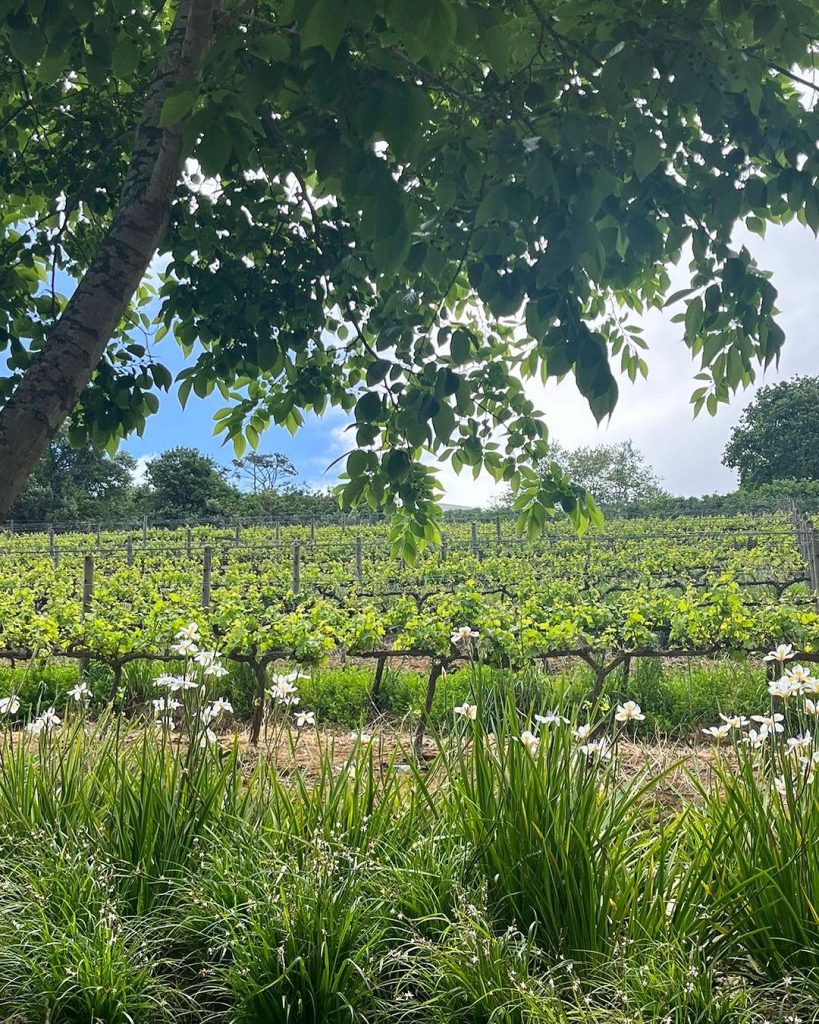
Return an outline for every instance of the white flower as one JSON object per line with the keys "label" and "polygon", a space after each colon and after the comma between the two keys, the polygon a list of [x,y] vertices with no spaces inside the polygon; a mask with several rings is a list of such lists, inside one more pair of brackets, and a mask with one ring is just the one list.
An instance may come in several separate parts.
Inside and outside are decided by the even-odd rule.
{"label": "white flower", "polygon": [[45,730],[47,732],[60,727],[61,721],[60,717],[57,715],[54,707],[50,707],[26,726],[26,731],[36,736]]}
{"label": "white flower", "polygon": [[789,737],[786,742],[789,753],[795,756],[799,756],[809,750],[813,741],[810,735],[799,734],[793,737]]}
{"label": "white flower", "polygon": [[801,687],[802,693],[819,694],[819,679],[810,675],[807,680],[803,681]]}
{"label": "white flower", "polygon": [[792,644],[781,644],[764,656],[763,660],[767,662],[777,661],[782,663],[794,657],[794,652]]}
{"label": "white flower", "polygon": [[758,749],[764,745],[771,735],[768,726],[763,724],[758,731],[755,729],[750,729],[747,734],[745,741],[752,749]]}
{"label": "white flower", "polygon": [[782,723],[784,719],[783,715],[779,713],[775,713],[770,716],[758,715],[751,716],[752,720],[766,727],[767,732],[772,732],[780,733],[784,731],[784,727]]}
{"label": "white flower", "polygon": [[182,676],[160,675],[155,681],[155,686],[165,687],[171,692],[176,692],[183,690],[198,689],[199,683],[187,676]]}
{"label": "white flower", "polygon": [[809,670],[798,664],[785,671],[786,676],[795,683],[802,684],[813,682],[813,678]]}
{"label": "white flower", "polygon": [[182,639],[171,645],[170,649],[172,653],[183,657],[190,657],[197,654],[198,648],[195,642],[191,639]]}
{"label": "white flower", "polygon": [[0,714],[16,714],[20,707],[20,701],[18,695],[11,695],[8,697],[0,699]]}
{"label": "white flower", "polygon": [[781,795],[785,795],[787,791],[786,784],[785,780],[783,776],[779,776],[774,778],[774,785],[777,791]]}
{"label": "white flower", "polygon": [[172,717],[168,716],[164,716],[157,719],[156,723],[157,727],[171,731],[175,730],[175,723]]}
{"label": "white flower", "polygon": [[350,733],[350,741],[358,743],[367,744],[372,741],[372,737],[369,733],[363,732],[354,732]]}
{"label": "white flower", "polygon": [[801,691],[801,684],[793,681],[786,676],[784,676],[777,681],[769,683],[768,687],[768,691],[771,696],[780,698],[784,700],[796,695]]}
{"label": "white flower", "polygon": [[535,715],[534,718],[536,722],[542,725],[561,724],[569,724],[569,719],[560,715],[557,711],[549,711],[544,715]]}
{"label": "white flower", "polygon": [[615,717],[618,722],[639,721],[645,720],[645,716],[642,712],[640,705],[633,701],[628,701],[623,704],[618,705]]}
{"label": "white flower", "polygon": [[181,627],[176,634],[176,640],[198,640],[200,633],[198,623],[192,622],[185,626]]}
{"label": "white flower", "polygon": [[225,677],[228,673],[228,669],[222,664],[217,662],[203,669],[203,675],[208,678],[212,678],[216,679]]}
{"label": "white flower", "polygon": [[78,702],[85,700],[90,699],[91,695],[89,688],[84,681],[80,681],[72,688],[67,692],[67,696]]}
{"label": "white flower", "polygon": [[478,709],[477,705],[465,703],[463,705],[454,707],[454,714],[465,717],[471,720],[476,720]]}
{"label": "white flower", "polygon": [[749,719],[742,715],[728,716],[720,713],[720,717],[727,726],[731,729],[739,729],[749,725]]}
{"label": "white flower", "polygon": [[205,746],[211,743],[215,743],[217,741],[217,737],[216,733],[208,727],[206,727],[200,739],[200,746]]}
{"label": "white flower", "polygon": [[278,702],[294,706],[300,703],[300,698],[295,695],[298,688],[293,684],[285,680],[281,680],[275,683],[271,691],[272,697]]}
{"label": "white flower", "polygon": [[804,705],[804,711],[808,714],[815,715],[819,714],[819,704],[808,698],[805,698]]}
{"label": "white flower", "polygon": [[720,725],[702,729],[703,733],[710,736],[715,740],[719,741],[727,737],[731,730],[731,726],[726,723]]}
{"label": "white flower", "polygon": [[579,748],[586,756],[595,756],[601,759],[607,760],[611,759],[611,744],[604,736],[599,739],[593,740]]}
{"label": "white flower", "polygon": [[311,727],[315,725],[315,712],[307,711],[302,710],[294,714],[296,729],[301,729],[307,726]]}
{"label": "white flower", "polygon": [[536,735],[529,730],[524,730],[519,737],[520,741],[530,754],[534,755],[537,753],[540,741]]}
{"label": "white flower", "polygon": [[228,713],[233,713],[234,708],[231,702],[225,698],[217,698],[212,702],[211,707],[217,714]]}
{"label": "white flower", "polygon": [[171,712],[181,707],[181,702],[169,696],[153,699],[152,702],[155,714],[159,714]]}
{"label": "white flower", "polygon": [[583,741],[589,738],[591,734],[591,724],[581,724],[575,729],[573,734],[575,739],[578,741]]}
{"label": "white flower", "polygon": [[[289,673],[281,674],[271,674],[271,683],[276,686],[295,683],[297,680],[310,678],[297,668]],[[290,692],[296,691],[295,685]]]}
{"label": "white flower", "polygon": [[478,631],[469,626],[462,626],[457,628],[452,632],[450,637],[451,643],[455,645],[467,643],[480,636]]}

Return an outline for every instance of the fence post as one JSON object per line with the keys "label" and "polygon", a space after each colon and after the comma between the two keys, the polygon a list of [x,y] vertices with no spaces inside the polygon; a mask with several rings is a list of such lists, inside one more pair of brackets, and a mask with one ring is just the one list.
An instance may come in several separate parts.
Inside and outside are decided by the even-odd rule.
{"label": "fence post", "polygon": [[50,524],[49,529],[49,552],[53,555],[54,552],[55,542],[54,528],[53,524]]}
{"label": "fence post", "polygon": [[132,566],[134,561],[133,550],[133,539],[129,536],[126,541],[126,562],[128,567]]}
{"label": "fence post", "polygon": [[147,541],[148,521],[147,516],[143,516],[142,533],[142,537],[143,545],[147,545]]}
{"label": "fence post", "polygon": [[447,558],[448,552],[448,542],[446,537],[443,533],[441,537],[440,558],[441,562],[445,562]]}
{"label": "fence post", "polygon": [[277,547],[280,547],[281,541],[281,532],[280,523],[276,521],[275,528],[275,542]]}
{"label": "fence post", "polygon": [[819,610],[819,575],[819,531],[813,529],[811,532],[811,548],[812,560],[814,571],[814,587],[817,604],[817,610]]}
{"label": "fence post", "polygon": [[211,582],[212,560],[212,548],[206,545],[203,550],[203,565],[202,588],[202,607],[206,609],[209,607],[211,599]]}
{"label": "fence post", "polygon": [[[93,598],[93,590],[94,568],[93,555],[87,554],[84,559],[83,578],[82,605],[82,617],[84,618],[90,612]],[[89,663],[89,659],[85,658],[80,658],[78,665],[78,670],[80,678],[84,677],[87,671]]]}
{"label": "fence post", "polygon": [[235,527],[235,542],[238,546],[241,540],[241,524],[237,523]]}
{"label": "fence post", "polygon": [[315,543],[315,521],[316,520],[312,519],[310,525],[310,541],[311,545]]}
{"label": "fence post", "polygon": [[498,546],[500,547],[502,542],[502,534],[501,521],[500,516],[498,516],[495,523],[496,529],[496,538]]}
{"label": "fence post", "polygon": [[96,527],[96,547],[98,551],[101,549],[101,524],[98,523]]}
{"label": "fence post", "polygon": [[478,528],[477,523],[473,521],[471,524],[471,546],[473,554],[477,556],[478,554]]}
{"label": "fence post", "polygon": [[53,563],[55,569],[59,567],[60,557],[59,550],[57,546],[55,545],[52,550]]}
{"label": "fence post", "polygon": [[363,572],[363,555],[362,540],[359,535],[356,539],[355,547],[356,569],[356,576],[359,582],[362,580]]}
{"label": "fence post", "polygon": [[186,546],[187,556],[189,560],[192,556],[192,531],[189,525],[186,530]]}
{"label": "fence post", "polygon": [[292,592],[298,596],[300,588],[301,549],[301,545],[295,541],[293,545],[292,564]]}

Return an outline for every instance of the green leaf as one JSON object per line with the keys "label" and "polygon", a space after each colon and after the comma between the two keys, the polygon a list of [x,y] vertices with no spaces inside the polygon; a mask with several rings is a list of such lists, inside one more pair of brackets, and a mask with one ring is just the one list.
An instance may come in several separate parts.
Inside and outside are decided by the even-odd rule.
{"label": "green leaf", "polygon": [[188,85],[169,94],[165,100],[160,114],[159,123],[160,128],[167,128],[186,118],[192,110],[198,96],[198,89]]}
{"label": "green leaf", "polygon": [[349,0],[317,0],[304,26],[300,31],[301,49],[308,49],[312,47],[323,47],[333,59],[349,22],[350,6]]}
{"label": "green leaf", "polygon": [[121,34],[113,51],[111,59],[111,69],[115,77],[125,80],[129,79],[137,67],[139,60],[139,48],[134,40],[127,35]]}

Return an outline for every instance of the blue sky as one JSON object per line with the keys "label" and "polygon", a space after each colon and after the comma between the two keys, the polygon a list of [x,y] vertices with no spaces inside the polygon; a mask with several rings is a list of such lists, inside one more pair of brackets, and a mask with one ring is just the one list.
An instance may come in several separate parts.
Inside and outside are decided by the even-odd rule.
{"label": "blue sky", "polygon": [[[226,403],[218,391],[203,400],[191,394],[185,409],[181,408],[174,388],[169,394],[159,393],[160,407],[158,413],[149,418],[142,438],[132,436],[121,447],[138,459],[148,458],[177,445],[194,447],[210,455],[221,464],[229,465],[234,456],[232,444],[223,444],[221,435],[213,436],[213,414]],[[301,481],[313,486],[326,487],[335,481],[339,466],[328,475],[324,469],[343,451],[341,433],[348,420],[341,412],[332,410],[321,419],[310,414],[303,427],[294,438],[286,429],[273,426],[264,434],[258,450],[265,453],[275,451],[285,453],[297,468]],[[161,343],[153,346],[154,356],[175,374],[186,365],[181,351],[171,337],[167,336]]]}
{"label": "blue sky", "polygon": [[[731,490],[736,485],[735,474],[721,465],[721,453],[744,406],[753,398],[754,388],[737,396],[713,418],[705,415],[693,421],[689,399],[697,369],[680,339],[681,329],[670,321],[671,312],[650,314],[644,321],[649,350],[650,379],[633,385],[622,379],[619,404],[610,420],[598,427],[570,378],[560,385],[531,385],[530,396],[545,414],[552,436],[566,446],[634,440],[672,493],[697,494]],[[819,263],[819,243],[808,230],[795,223],[769,231],[765,239],[743,234],[738,240],[749,247],[762,267],[771,270],[780,294],[781,319],[787,338],[780,365],[769,370],[757,386],[801,373],[819,374],[819,290],[815,269]],[[160,396],[160,413],[149,419],[143,438],[130,438],[123,447],[137,457],[147,458],[175,445],[194,446],[227,465],[233,457],[232,448],[213,435],[213,413],[224,404],[219,394],[203,401],[192,396],[183,411],[174,393]],[[305,483],[320,487],[333,483],[340,467],[326,475],[325,468],[347,447],[341,435],[346,422],[341,412],[331,412],[322,419],[311,417],[295,438],[275,426],[263,436],[259,451],[279,451],[288,455]],[[448,467],[440,471],[447,501],[468,505],[485,504],[498,489],[488,477],[474,481],[469,473],[458,478]],[[169,336],[156,349],[157,356],[175,371],[183,366],[182,354]],[[685,267],[675,271],[675,288],[687,284]]]}

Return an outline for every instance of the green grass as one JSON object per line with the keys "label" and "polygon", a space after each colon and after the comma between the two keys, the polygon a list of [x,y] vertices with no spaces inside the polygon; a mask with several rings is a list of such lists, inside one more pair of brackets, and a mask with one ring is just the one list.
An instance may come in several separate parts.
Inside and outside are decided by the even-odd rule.
{"label": "green grass", "polygon": [[[343,761],[324,745],[314,769],[298,771],[229,742],[199,744],[194,698],[189,698],[173,735],[109,709],[92,721],[77,707],[58,731],[32,739],[6,729],[0,740],[0,1019],[24,1022],[177,1024],[399,1024],[594,1024],[601,1023],[747,1024],[809,1015],[816,1000],[819,800],[781,744],[764,755],[738,749],[687,804],[663,801],[657,776],[628,774],[618,762],[617,741],[623,730],[606,711],[595,713],[596,734],[615,743],[612,761],[584,755],[572,731],[582,710],[563,692],[563,707],[576,722],[539,727],[536,752],[524,746],[529,706],[514,702],[515,685],[498,695],[495,676],[474,670],[468,678],[449,677],[447,699],[477,698],[477,720],[445,716],[451,727],[435,762],[417,767],[390,760],[364,741]],[[533,678],[521,678],[516,689],[531,704]],[[785,797],[779,797],[774,779],[785,773]]]}

